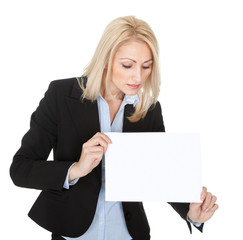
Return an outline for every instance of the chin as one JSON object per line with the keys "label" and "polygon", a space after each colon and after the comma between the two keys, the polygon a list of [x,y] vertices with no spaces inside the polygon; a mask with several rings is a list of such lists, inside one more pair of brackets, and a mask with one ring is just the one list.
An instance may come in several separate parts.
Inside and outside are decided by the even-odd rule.
{"label": "chin", "polygon": [[123,94],[130,95],[136,95],[138,92],[138,90],[128,90],[123,92],[125,93]]}

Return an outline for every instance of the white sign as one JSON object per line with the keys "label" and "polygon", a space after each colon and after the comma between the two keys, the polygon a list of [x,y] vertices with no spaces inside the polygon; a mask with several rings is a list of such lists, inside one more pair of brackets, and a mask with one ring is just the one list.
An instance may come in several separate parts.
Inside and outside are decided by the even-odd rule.
{"label": "white sign", "polygon": [[106,201],[155,201],[178,202],[201,202],[200,197],[202,188],[201,177],[201,165],[200,142],[199,134],[191,133],[160,133],[156,132],[150,133],[122,133],[111,132],[105,133],[112,140],[112,144],[109,144],[105,157]]}

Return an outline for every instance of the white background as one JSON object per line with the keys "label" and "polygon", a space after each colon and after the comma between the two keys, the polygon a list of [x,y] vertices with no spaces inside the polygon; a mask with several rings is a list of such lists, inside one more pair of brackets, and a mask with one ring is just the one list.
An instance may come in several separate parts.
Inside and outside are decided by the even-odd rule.
{"label": "white background", "polygon": [[151,228],[152,240],[167,239],[218,239],[223,238],[238,239],[242,238],[242,170],[241,164],[243,157],[242,142],[243,130],[242,97],[243,65],[243,13],[242,1],[230,0],[183,0],[158,1],[152,0],[134,0],[70,1],[56,0],[26,1],[9,0],[0,2],[1,45],[0,43],[1,115],[1,167],[0,172],[1,182],[0,213],[1,239],[15,239],[36,240],[50,239],[50,233],[39,227],[26,216],[39,192],[35,190],[23,189],[14,186],[9,176],[9,168],[14,154],[20,146],[21,138],[28,129],[30,116],[37,106],[51,80],[77,76],[81,75],[84,68],[91,58],[105,26],[116,17],[127,15],[134,15],[148,22],[154,30],[160,45],[160,57],[162,81],[160,100],[162,107],[167,132],[200,132],[202,141],[203,167],[203,184],[217,196],[220,208],[212,219],[205,226],[203,235],[193,228],[193,235],[189,234],[186,224],[167,203],[144,203]]}

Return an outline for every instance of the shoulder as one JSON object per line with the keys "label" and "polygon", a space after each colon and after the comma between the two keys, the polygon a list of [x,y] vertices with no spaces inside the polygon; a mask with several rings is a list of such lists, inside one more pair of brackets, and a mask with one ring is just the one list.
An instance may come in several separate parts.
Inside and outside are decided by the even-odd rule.
{"label": "shoulder", "polygon": [[54,90],[63,91],[67,91],[72,89],[74,84],[78,81],[76,77],[71,77],[73,78],[61,79],[51,81],[49,85],[49,89]]}
{"label": "shoulder", "polygon": [[80,79],[82,79],[83,78],[74,77],[72,78],[63,79],[55,80],[51,81],[48,88],[48,92],[59,97],[67,96],[69,97],[80,98],[82,94],[82,92],[81,88],[79,84]]}
{"label": "shoulder", "polygon": [[151,105],[148,111],[148,113],[152,113],[161,112],[161,105],[159,101],[157,101],[157,102]]}
{"label": "shoulder", "polygon": [[155,121],[153,120],[160,118],[162,116],[162,112],[160,103],[161,102],[157,101],[153,104],[152,104],[148,110],[146,115],[145,118],[146,119],[151,122],[151,121]]}
{"label": "shoulder", "polygon": [[158,101],[150,107],[148,112],[147,113],[146,117],[151,125],[153,130],[151,131],[160,132],[164,132],[165,130],[163,118],[162,113],[161,106],[159,101]]}

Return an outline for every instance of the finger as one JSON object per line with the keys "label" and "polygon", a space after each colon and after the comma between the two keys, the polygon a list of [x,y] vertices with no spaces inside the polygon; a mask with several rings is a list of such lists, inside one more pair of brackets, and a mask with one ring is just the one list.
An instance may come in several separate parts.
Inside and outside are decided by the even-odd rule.
{"label": "finger", "polygon": [[83,156],[87,156],[92,153],[97,152],[99,152],[103,154],[104,152],[104,148],[101,146],[88,146],[86,142],[85,144],[83,144],[82,154]]}
{"label": "finger", "polygon": [[212,195],[209,191],[206,196],[202,205],[202,210],[205,211],[206,211],[206,210],[209,206],[211,202]]}
{"label": "finger", "polygon": [[103,155],[104,151],[104,148],[101,146],[93,146],[86,148],[88,150],[86,151],[92,153],[95,152],[101,152]]}
{"label": "finger", "polygon": [[91,139],[101,138],[107,142],[108,144],[112,142],[111,141],[110,138],[106,135],[98,132],[98,133],[95,134]]}
{"label": "finger", "polygon": [[215,212],[219,207],[216,203],[210,210],[210,212]]}
{"label": "finger", "polygon": [[207,194],[207,188],[205,187],[203,187],[201,194],[201,199],[203,202]]}
{"label": "finger", "polygon": [[216,196],[212,196],[211,201],[211,202],[205,211],[206,212],[211,211],[211,210],[214,206],[217,199]]}
{"label": "finger", "polygon": [[102,133],[98,132],[93,136],[98,136],[104,138],[104,140],[108,141],[106,142],[108,143],[112,143],[111,139],[106,135]]}
{"label": "finger", "polygon": [[91,138],[87,143],[88,146],[95,146],[99,145],[103,147],[103,151],[105,152],[106,151],[108,146],[108,142],[102,137],[101,136],[98,136]]}
{"label": "finger", "polygon": [[95,153],[91,153],[89,156],[89,159],[92,161],[96,161],[100,162],[102,160],[103,154],[104,153],[97,152],[93,152]]}

